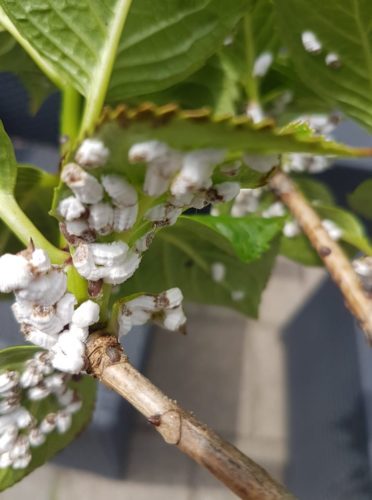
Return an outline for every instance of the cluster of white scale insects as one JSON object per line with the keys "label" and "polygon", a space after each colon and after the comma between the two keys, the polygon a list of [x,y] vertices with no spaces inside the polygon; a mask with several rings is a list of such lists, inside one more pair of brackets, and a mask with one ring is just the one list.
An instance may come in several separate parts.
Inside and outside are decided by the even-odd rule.
{"label": "cluster of white scale insects", "polygon": [[[140,264],[143,254],[149,247],[158,229],[175,223],[182,212],[190,208],[202,209],[208,205],[235,200],[231,215],[240,216],[256,210],[260,191],[241,190],[238,182],[213,183],[214,168],[225,160],[226,151],[221,149],[208,149],[185,153],[172,149],[165,143],[153,141],[134,144],[129,150],[128,159],[131,164],[146,164],[144,183],[140,190],[155,201],[141,216],[138,188],[122,174],[105,172],[111,154],[101,140],[93,138],[84,140],[76,153],[73,161],[64,166],[61,177],[69,192],[59,203],[57,209],[62,231],[70,245],[73,264],[79,274],[91,283],[120,285],[132,276]],[[86,365],[86,344],[90,331],[100,319],[99,305],[93,300],[87,300],[79,304],[73,294],[67,290],[66,266],[53,265],[45,251],[31,246],[15,255],[7,254],[0,257],[0,293],[14,292],[16,300],[12,308],[25,339],[44,350],[25,363],[22,371],[10,370],[0,373],[0,467],[26,468],[31,460],[30,448],[43,445],[47,434],[53,431],[64,432],[71,426],[71,415],[82,406],[77,393],[68,388],[67,383],[73,374],[83,373]],[[126,334],[134,326],[153,320],[170,330],[183,330],[186,320],[182,307],[182,293],[177,287],[156,295],[150,294],[141,295],[121,303],[118,319],[118,334]],[[231,177],[237,175],[243,163],[258,171],[267,172],[278,164],[278,156],[246,154],[241,164],[228,164],[220,167],[221,173]],[[55,397],[60,407],[57,411],[46,415],[40,423],[21,403],[28,399],[34,401],[50,396]],[[120,236],[140,222],[148,223],[149,230],[129,246]],[[227,271],[222,263],[211,263],[211,277],[216,282],[224,281]],[[294,170],[313,170],[307,166],[298,169],[299,157],[291,156],[289,163]],[[319,117],[313,126],[323,132],[330,122]],[[282,215],[282,207],[273,205],[264,216]],[[244,300],[245,291],[236,290],[230,294],[234,301]],[[268,67],[272,60],[266,55],[260,63]],[[302,155],[302,164],[309,161]]]}
{"label": "cluster of white scale insects", "polygon": [[[276,201],[267,207],[261,209],[261,199],[268,192],[268,188],[264,187],[250,189],[250,188],[241,189],[239,193],[234,200],[230,212],[233,217],[241,217],[248,214],[256,213],[264,218],[281,217],[288,215],[288,211],[282,202]],[[329,158],[322,156],[313,155],[306,153],[292,153],[283,155],[282,163],[282,167],[285,172],[301,173],[306,172],[311,174],[315,174],[325,171],[331,164]],[[322,135],[326,140],[332,139],[332,133],[339,122],[338,117],[333,115],[313,114],[315,115],[305,115],[298,118],[297,122],[307,124],[317,136]],[[262,173],[269,172],[272,167],[279,162],[278,157],[267,155],[247,155],[244,156],[244,162],[254,169]],[[344,235],[342,230],[334,221],[327,219],[323,219],[322,224],[333,240],[339,240]],[[283,230],[284,237],[292,238],[297,236],[302,233],[301,227],[295,219],[290,219],[286,221]],[[212,215],[220,215],[218,206],[212,209]]]}
{"label": "cluster of white scale insects", "polygon": [[[155,140],[133,145],[127,154],[132,164],[143,163],[147,165],[143,188],[147,196],[154,198],[154,204],[140,217],[148,224],[149,230],[130,246],[120,236],[136,224],[139,212],[137,188],[129,182],[124,175],[105,173],[105,167],[110,157],[109,151],[99,139],[86,139],[75,154],[75,161],[64,166],[61,177],[69,192],[59,203],[57,210],[61,220],[61,227],[70,245],[73,264],[79,274],[90,282],[120,285],[130,278],[139,266],[144,251],[148,249],[156,231],[160,227],[173,224],[184,210],[191,207],[201,208],[212,202],[231,201],[239,192],[241,186],[237,182],[212,183],[212,176],[215,165],[224,159],[225,150],[204,150],[183,154]],[[67,288],[66,267],[52,264],[45,250],[31,247],[15,255],[5,254],[0,259],[0,291],[4,293],[14,292],[16,301],[12,308],[26,340],[48,351],[52,366],[57,370],[74,374],[84,370],[86,343],[90,328],[99,321],[100,313],[99,305],[92,299],[79,304],[76,298]],[[128,332],[130,327],[154,319],[169,329],[176,330],[183,327],[185,318],[182,308],[182,293],[175,288],[158,295],[143,295],[123,304],[118,317],[119,334]],[[103,242],[98,239],[110,236],[110,242]],[[161,195],[163,203],[156,203]]]}
{"label": "cluster of white scale insects", "polygon": [[[21,469],[27,468],[32,459],[32,450],[43,445],[51,433],[64,434],[69,430],[72,424],[73,415],[81,409],[82,402],[76,390],[68,386],[72,375],[55,371],[51,362],[51,353],[44,351],[36,354],[15,369],[9,369],[0,374],[0,469],[6,468]],[[53,410],[46,412],[37,419],[29,409],[30,405],[40,402],[47,397],[52,404]]]}

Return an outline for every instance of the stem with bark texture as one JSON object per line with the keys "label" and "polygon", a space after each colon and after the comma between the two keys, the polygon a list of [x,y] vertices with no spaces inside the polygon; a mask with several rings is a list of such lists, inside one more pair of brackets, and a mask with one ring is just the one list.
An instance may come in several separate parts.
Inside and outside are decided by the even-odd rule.
{"label": "stem with bark texture", "polygon": [[268,183],[271,188],[278,197],[288,208],[308,238],[327,268],[331,276],[343,294],[346,305],[359,322],[369,342],[372,343],[372,301],[364,290],[361,283],[354,270],[350,262],[338,244],[329,235],[322,225],[321,219],[306,199],[298,189],[293,181],[283,171],[278,171],[272,177]]}
{"label": "stem with bark texture", "polygon": [[129,362],[116,338],[112,336],[99,333],[90,335],[87,345],[88,372],[100,380],[103,384],[112,389],[131,403],[139,412],[143,414],[161,435],[167,443],[175,445],[199,464],[205,467],[237,495],[241,498],[248,500],[260,500],[293,499],[294,497],[282,486],[269,476],[266,471],[243,454],[231,444],[225,441],[166,396],[146,378],[135,369]]}

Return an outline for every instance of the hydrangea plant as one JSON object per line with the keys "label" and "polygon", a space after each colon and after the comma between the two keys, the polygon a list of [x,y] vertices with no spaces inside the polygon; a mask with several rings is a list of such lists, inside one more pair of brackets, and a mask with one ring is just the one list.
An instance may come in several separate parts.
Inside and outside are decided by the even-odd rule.
{"label": "hydrangea plant", "polygon": [[11,347],[0,352],[0,490],[11,486],[62,449],[88,424],[94,406],[95,378],[120,393],[139,409],[165,438],[205,466],[242,498],[291,498],[290,494],[255,464],[167,398],[129,364],[120,346],[120,338],[134,326],[154,322],[173,332],[184,332],[187,326],[182,300],[225,306],[256,318],[261,297],[278,253],[306,265],[325,264],[368,337],[372,338],[372,245],[356,213],[372,219],[371,180],[359,186],[349,197],[351,212],[339,208],[328,188],[310,176],[331,167],[332,158],[372,156],[372,149],[338,144],[331,135],[340,120],[350,116],[369,130],[372,126],[372,4],[366,0],[234,0],[80,0],[0,0],[0,70],[16,73],[29,92],[31,110],[36,111],[47,96],[58,89],[62,98],[60,126],[60,165],[52,175],[33,165],[18,164],[4,127],[0,127],[0,293],[14,295],[13,313],[29,346]]}

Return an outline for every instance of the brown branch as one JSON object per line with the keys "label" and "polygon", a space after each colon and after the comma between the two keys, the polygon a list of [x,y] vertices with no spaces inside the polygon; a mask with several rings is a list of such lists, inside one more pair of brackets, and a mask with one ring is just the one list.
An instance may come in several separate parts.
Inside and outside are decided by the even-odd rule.
{"label": "brown branch", "polygon": [[331,276],[342,292],[347,306],[360,324],[369,342],[372,343],[372,302],[365,291],[350,262],[340,247],[329,235],[322,225],[321,219],[306,199],[298,189],[293,181],[283,171],[279,171],[272,176],[269,182],[271,188],[279,198],[288,208],[301,227],[327,268]]}
{"label": "brown branch", "polygon": [[204,466],[218,479],[241,498],[249,500],[262,500],[293,499],[294,497],[282,486],[269,476],[265,470],[247,457],[231,444],[225,441],[214,432],[198,421],[189,413],[182,409],[177,403],[166,396],[146,378],[135,369],[129,362],[116,338],[105,334],[96,333],[90,336],[87,344],[88,366],[87,371],[108,387],[114,390],[133,405],[154,427],[162,436],[167,443],[175,445],[199,464]]}

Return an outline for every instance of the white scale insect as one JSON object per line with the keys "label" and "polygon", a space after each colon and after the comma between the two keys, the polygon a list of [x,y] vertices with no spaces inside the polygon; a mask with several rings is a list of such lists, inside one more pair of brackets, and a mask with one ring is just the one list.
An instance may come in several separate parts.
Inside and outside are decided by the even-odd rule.
{"label": "white scale insect", "polygon": [[132,145],[128,153],[128,158],[131,163],[146,163],[147,165],[143,188],[144,192],[150,196],[156,197],[165,193],[168,189],[172,176],[181,169],[183,156],[180,153],[170,148],[164,143],[157,141],[149,141]]}
{"label": "white scale insect", "polygon": [[116,242],[104,244],[89,244],[81,242],[78,246],[73,257],[73,261],[76,268],[79,273],[88,280],[95,281],[102,279],[107,283],[116,285],[122,283],[131,277],[141,262],[141,256],[135,252],[128,250],[128,246],[122,242]]}
{"label": "white scale insect", "polygon": [[259,205],[259,201],[263,191],[261,188],[252,189],[248,188],[244,188],[246,189],[241,189],[237,197],[235,198],[234,203],[231,209],[231,215],[234,217],[241,217],[249,213],[253,213],[258,209]]}
{"label": "white scale insect", "polygon": [[325,229],[332,240],[337,241],[341,238],[343,234],[343,230],[333,221],[328,219],[324,219],[323,221],[322,219],[322,226]]}
{"label": "white scale insect", "polygon": [[242,301],[245,297],[245,292],[242,290],[235,290],[231,292],[231,297],[233,301],[238,302]]}
{"label": "white scale insect", "polygon": [[270,171],[274,167],[279,165],[279,155],[264,155],[266,154],[261,155],[249,153],[246,153],[243,157],[244,163],[254,170],[262,173],[266,173]]}
{"label": "white scale insect", "polygon": [[258,77],[261,78],[265,76],[273,62],[273,55],[271,52],[265,51],[267,52],[264,52],[255,60],[252,73],[254,77]]}
{"label": "white scale insect", "polygon": [[338,54],[334,52],[331,52],[326,55],[325,60],[326,65],[334,69],[338,69],[342,66],[340,58]]}
{"label": "white scale insect", "polygon": [[211,271],[212,279],[216,282],[221,282],[224,280],[226,273],[226,266],[220,262],[216,262],[211,265]]}
{"label": "white scale insect", "polygon": [[88,223],[90,228],[94,229],[97,233],[101,235],[105,235],[109,234],[113,231],[114,225],[114,210],[111,204],[104,202],[100,202],[96,204],[91,206],[89,210],[89,214]]}
{"label": "white scale insect", "polygon": [[251,120],[253,124],[257,124],[263,121],[264,119],[264,115],[263,111],[261,107],[257,102],[253,101],[251,101],[246,108],[246,113],[247,117]]}
{"label": "white scale insect", "polygon": [[183,161],[181,170],[174,179],[171,185],[171,193],[175,196],[183,195],[189,192],[194,192],[205,187],[209,188],[211,184],[210,180],[214,167],[224,159],[226,152],[223,150],[206,149],[192,152],[185,155]]}
{"label": "white scale insect", "polygon": [[104,191],[102,186],[98,180],[95,177],[88,173],[78,165],[74,163],[68,163],[63,169],[61,175],[61,179],[73,192],[80,201],[85,204],[92,204],[100,202],[102,200]]}
{"label": "white scale insect", "polygon": [[297,221],[295,220],[291,220],[286,222],[283,228],[283,234],[288,238],[293,238],[301,234],[301,229]]}
{"label": "white scale insect", "polygon": [[285,215],[286,214],[286,210],[283,204],[279,201],[278,201],[276,202],[275,202],[262,212],[262,217],[265,218],[280,217]]}
{"label": "white scale insect", "polygon": [[305,31],[301,34],[301,38],[304,49],[308,52],[314,54],[318,54],[320,53],[322,49],[322,45],[318,38],[317,37],[314,32],[307,30],[309,31]]}
{"label": "white scale insect", "polygon": [[110,152],[108,148],[104,144],[101,140],[93,138],[89,138],[84,140],[78,149],[75,155],[75,159],[78,164],[84,167],[89,168],[94,168],[101,167],[105,165],[109,157]]}
{"label": "white scale insect", "polygon": [[365,256],[360,258],[356,259],[352,262],[354,269],[360,279],[362,284],[366,291],[371,292],[372,290],[372,258],[369,256]]}
{"label": "white scale insect", "polygon": [[[70,196],[61,201],[58,208],[60,215],[65,219],[66,229],[69,234],[77,236],[84,240],[91,236],[92,230],[101,235],[107,235],[114,231],[121,232],[130,229],[136,221],[138,212],[137,193],[133,186],[120,176],[116,175],[105,175],[100,178],[102,183],[76,165],[70,164],[63,169],[62,180],[74,191],[78,203]],[[103,189],[107,192],[111,199],[113,206],[109,203],[102,201]],[[85,202],[84,211],[77,208],[79,202]],[[89,214],[88,218],[78,218],[86,212]]]}
{"label": "white scale insect", "polygon": [[74,196],[69,196],[61,201],[59,204],[58,209],[59,214],[67,221],[72,221],[79,218],[83,215],[87,208],[82,204],[80,200]]}
{"label": "white scale insect", "polygon": [[143,295],[136,298],[123,304],[121,313],[118,319],[120,336],[127,334],[133,326],[144,324],[153,318],[163,326],[172,331],[180,330],[184,326],[186,319],[182,307],[183,295],[179,288],[172,288],[158,295]]}

